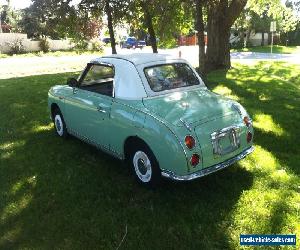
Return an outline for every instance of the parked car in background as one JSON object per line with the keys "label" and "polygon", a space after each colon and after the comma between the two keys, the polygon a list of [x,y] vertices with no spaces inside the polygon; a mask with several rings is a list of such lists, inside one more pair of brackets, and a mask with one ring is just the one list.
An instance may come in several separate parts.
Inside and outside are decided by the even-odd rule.
{"label": "parked car in background", "polygon": [[103,42],[106,44],[110,43],[111,41],[109,37],[106,37],[102,39],[102,43]]}
{"label": "parked car in background", "polygon": [[125,48],[129,49],[131,48],[136,49],[134,48],[139,48],[141,49],[146,46],[146,42],[142,40],[138,40],[134,37],[128,37],[127,39],[121,42],[121,48]]}
{"label": "parked car in background", "polygon": [[137,46],[136,47],[141,49],[145,47],[146,45],[146,41],[142,40],[138,40],[137,42]]}
{"label": "parked car in background", "polygon": [[253,151],[253,132],[252,121],[245,109],[235,101],[214,93],[208,90],[201,78],[187,61],[166,55],[145,53],[141,54],[119,55],[106,56],[90,61],[78,79],[70,78],[67,85],[58,85],[51,88],[48,94],[48,104],[57,135],[64,138],[69,134],[89,143],[112,155],[129,163],[138,181],[146,185],[156,185],[162,176],[175,180],[192,180],[225,168],[249,154]]}

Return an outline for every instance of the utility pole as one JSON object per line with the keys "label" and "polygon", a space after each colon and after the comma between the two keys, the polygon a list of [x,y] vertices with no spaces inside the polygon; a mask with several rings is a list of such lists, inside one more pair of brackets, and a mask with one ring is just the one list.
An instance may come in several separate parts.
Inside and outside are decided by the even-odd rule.
{"label": "utility pole", "polygon": [[271,39],[271,54],[272,56],[273,48],[273,40],[274,32],[276,32],[276,22],[274,21],[272,21],[270,25]]}

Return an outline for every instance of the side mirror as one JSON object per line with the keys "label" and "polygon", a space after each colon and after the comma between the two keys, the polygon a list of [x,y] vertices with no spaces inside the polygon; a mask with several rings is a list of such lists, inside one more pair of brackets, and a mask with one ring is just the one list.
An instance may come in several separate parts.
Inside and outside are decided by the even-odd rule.
{"label": "side mirror", "polygon": [[69,85],[71,87],[77,87],[79,84],[77,80],[78,79],[73,78],[69,78],[67,81],[67,85]]}

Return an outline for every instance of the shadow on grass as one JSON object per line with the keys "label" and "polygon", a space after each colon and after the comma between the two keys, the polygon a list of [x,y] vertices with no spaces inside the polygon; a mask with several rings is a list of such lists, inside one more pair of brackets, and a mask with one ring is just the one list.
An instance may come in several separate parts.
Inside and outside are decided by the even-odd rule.
{"label": "shadow on grass", "polygon": [[255,142],[272,153],[282,164],[299,176],[300,170],[298,163],[300,160],[300,153],[297,141],[300,135],[298,125],[300,121],[300,84],[299,75],[300,69],[290,66],[286,63],[278,62],[272,64],[264,62],[262,62],[250,67],[241,65],[234,68],[227,73],[224,71],[213,72],[209,77],[208,87],[213,90],[220,85],[230,89],[232,95],[239,97],[239,101],[247,110],[254,120],[255,136]]}
{"label": "shadow on grass", "polygon": [[51,85],[58,82],[64,82],[71,74],[61,74],[29,77],[0,81],[1,90],[0,95],[1,104],[3,108],[0,114],[1,127],[0,134],[1,163],[0,168],[0,249],[33,248],[65,248],[70,249],[95,248],[116,249],[125,234],[122,248],[129,249],[163,249],[167,248],[186,249],[228,249],[230,238],[226,229],[231,225],[231,212],[243,192],[251,188],[253,180],[252,174],[236,165],[228,169],[202,179],[188,183],[174,183],[166,180],[157,190],[148,190],[136,184],[129,170],[119,161],[74,138],[62,140],[54,135],[47,108],[47,92]]}
{"label": "shadow on grass", "polygon": [[232,234],[234,249],[239,247],[237,236],[241,233],[289,234],[299,234],[299,205],[300,197],[299,192],[300,170],[299,166],[300,156],[300,149],[298,145],[300,114],[300,81],[299,77],[300,69],[299,65],[293,65],[282,62],[261,62],[254,65],[240,65],[236,64],[234,68],[228,71],[217,71],[209,74],[207,86],[214,91],[237,99],[248,111],[254,121],[254,141],[256,145],[256,151],[240,164],[253,175],[253,184],[250,190],[241,196],[232,213],[232,226],[227,229]]}

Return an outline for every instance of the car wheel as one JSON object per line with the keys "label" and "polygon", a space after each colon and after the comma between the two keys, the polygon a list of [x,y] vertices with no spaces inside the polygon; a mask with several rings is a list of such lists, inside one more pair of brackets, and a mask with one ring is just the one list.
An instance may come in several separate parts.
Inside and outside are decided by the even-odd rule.
{"label": "car wheel", "polygon": [[67,132],[66,126],[62,115],[59,109],[56,109],[53,114],[53,120],[56,134],[61,137],[62,137],[66,138],[68,133]]}
{"label": "car wheel", "polygon": [[150,149],[146,146],[145,145],[141,145],[135,149],[131,155],[131,160],[133,171],[138,182],[146,186],[150,186],[153,187],[157,185],[160,181],[161,177],[161,172],[157,161],[154,155]]}

